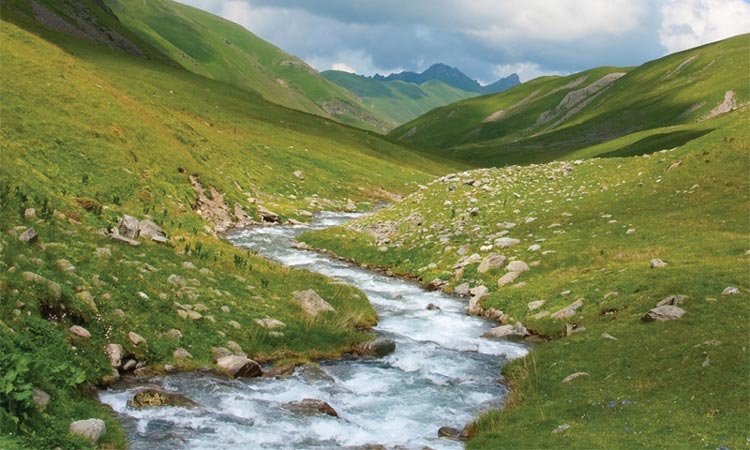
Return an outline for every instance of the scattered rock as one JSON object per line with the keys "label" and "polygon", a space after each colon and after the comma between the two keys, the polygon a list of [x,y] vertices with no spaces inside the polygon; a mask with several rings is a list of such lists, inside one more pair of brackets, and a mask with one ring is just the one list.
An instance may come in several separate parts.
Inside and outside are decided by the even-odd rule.
{"label": "scattered rock", "polygon": [[527,306],[530,312],[540,308],[545,304],[545,300],[536,300],[538,301],[533,301],[528,303]]}
{"label": "scattered rock", "polygon": [[508,265],[506,269],[510,272],[517,272],[521,273],[526,271],[530,269],[526,262],[519,260],[514,260],[516,261],[511,261]]}
{"label": "scattered rock", "polygon": [[436,311],[440,311],[441,309],[441,308],[433,303],[429,303],[426,308],[427,310]]}
{"label": "scattered rock", "polygon": [[295,401],[284,404],[284,408],[297,413],[304,415],[326,414],[332,417],[338,417],[338,414],[330,404],[318,399],[306,398],[298,401]]}
{"label": "scattered rock", "polygon": [[619,293],[615,291],[610,291],[605,294],[603,298],[605,300],[609,300],[610,298],[614,298],[619,296]]}
{"label": "scattered rock", "polygon": [[531,252],[535,252],[541,250],[541,245],[537,244],[533,244],[527,248],[527,251]]}
{"label": "scattered rock", "polygon": [[577,299],[576,301],[552,314],[551,317],[558,320],[575,316],[577,311],[583,304],[583,299]]}
{"label": "scattered rock", "polygon": [[160,242],[166,241],[166,234],[162,228],[150,220],[146,219],[139,222],[138,227],[138,233],[141,238],[154,240]]}
{"label": "scattered rock", "polygon": [[296,303],[310,316],[314,317],[323,312],[335,312],[335,309],[318,295],[314,290],[310,289],[302,291],[297,291],[293,292],[293,297]]}
{"label": "scattered rock", "polygon": [[76,421],[71,423],[69,429],[70,434],[82,437],[89,440],[95,444],[106,432],[106,426],[104,421],[100,419],[93,419],[89,419]]}
{"label": "scattered rock", "polygon": [[147,388],[136,393],[132,399],[127,402],[128,407],[138,409],[156,407],[162,407],[166,406],[175,407],[193,408],[199,406],[196,402],[181,394],[154,388]]}
{"label": "scattered rock", "polygon": [[670,305],[663,305],[652,309],[642,316],[642,321],[658,321],[663,322],[671,320],[675,320],[680,318],[686,313],[683,309],[676,306]]}
{"label": "scattered rock", "polygon": [[486,256],[482,261],[479,266],[477,270],[480,273],[485,273],[491,270],[501,268],[505,264],[506,258],[505,256],[492,253]]}
{"label": "scattered rock", "polygon": [[496,245],[501,248],[506,248],[514,246],[522,242],[518,239],[511,238],[507,237],[502,237],[495,240],[495,245]]}
{"label": "scattered rock", "polygon": [[120,220],[117,228],[119,235],[130,239],[134,239],[138,237],[139,229],[139,223],[138,219],[132,216],[127,215],[123,215]]}
{"label": "scattered rock", "polygon": [[228,325],[238,330],[241,329],[241,325],[237,321],[231,320],[229,322],[228,320]]}
{"label": "scattered rock", "polygon": [[511,271],[512,272],[508,272],[499,279],[497,283],[499,287],[502,287],[507,285],[513,283],[514,280],[520,276],[521,272]]}
{"label": "scattered rock", "polygon": [[217,365],[221,370],[229,376],[234,378],[241,377],[259,377],[262,373],[262,368],[258,363],[246,357],[233,355],[218,358]]}
{"label": "scattered rock", "polygon": [[110,238],[117,241],[125,243],[132,246],[139,246],[140,244],[139,242],[133,239],[117,234],[110,234]]}
{"label": "scattered rock", "polygon": [[140,335],[136,333],[131,331],[132,332],[129,332],[127,336],[131,343],[135,346],[137,346],[141,344],[146,344],[146,340]]}
{"label": "scattered rock", "polygon": [[122,364],[123,349],[120,344],[109,343],[106,347],[106,352],[110,361],[111,366],[115,368],[119,368]]}
{"label": "scattered rock", "polygon": [[74,325],[70,327],[69,331],[75,336],[82,339],[89,339],[92,337],[91,336],[90,332],[86,329],[82,327],[77,325]]}
{"label": "scattered rock", "polygon": [[514,325],[502,325],[491,329],[484,333],[482,337],[493,338],[499,338],[520,337],[522,338],[530,335],[527,329],[519,322]]}
{"label": "scattered rock", "polygon": [[50,395],[44,391],[38,388],[33,388],[32,393],[32,399],[38,412],[43,412],[46,408],[49,403],[50,399]]}
{"label": "scattered rock", "polygon": [[567,431],[570,427],[570,425],[566,423],[564,424],[562,424],[552,431],[552,434],[558,434]]}
{"label": "scattered rock", "polygon": [[634,234],[636,230],[634,229],[636,228],[630,228],[626,231],[626,235],[629,236]]}
{"label": "scattered rock", "polygon": [[173,357],[176,359],[191,359],[193,358],[192,354],[185,349],[181,347],[178,348],[173,351]]}
{"label": "scattered rock", "polygon": [[291,375],[294,373],[296,366],[295,364],[283,364],[285,365],[275,366],[263,372],[262,377],[267,378],[277,378]]}
{"label": "scattered rock", "polygon": [[304,180],[305,178],[304,172],[301,170],[297,170],[293,172],[293,174],[296,178],[300,180]]}
{"label": "scattered rock", "polygon": [[574,380],[581,377],[589,376],[589,373],[585,372],[578,372],[567,376],[563,379],[563,383],[569,383]]}
{"label": "scattered rock", "polygon": [[100,247],[95,250],[95,256],[101,258],[105,258],[110,257],[112,256],[111,249],[107,247]]}
{"label": "scattered rock", "polygon": [[36,212],[35,208],[26,208],[24,212],[24,217],[29,220],[35,219],[36,217]]}
{"label": "scattered rock", "polygon": [[660,259],[656,258],[657,259],[652,259],[650,263],[650,266],[652,269],[657,268],[664,268],[668,266],[668,263]]}
{"label": "scattered rock", "polygon": [[657,303],[656,307],[667,305],[678,305],[683,303],[687,298],[687,296],[683,295],[673,295],[665,298]]}
{"label": "scattered rock", "polygon": [[260,217],[263,222],[272,223],[279,223],[280,219],[279,215],[273,212],[262,206],[258,206],[257,211]]}
{"label": "scattered rock", "polygon": [[31,243],[37,240],[38,236],[37,231],[33,228],[27,228],[18,238],[18,240],[22,242],[26,242]]}
{"label": "scattered rock", "polygon": [[727,287],[722,291],[721,295],[726,296],[737,295],[741,294],[741,292],[738,288],[734,287]]}
{"label": "scattered rock", "polygon": [[610,334],[606,332],[605,332],[601,334],[601,338],[606,339],[613,340],[617,340],[619,339]]}
{"label": "scattered rock", "polygon": [[262,327],[270,330],[278,328],[282,328],[286,326],[282,321],[270,317],[266,317],[262,319],[256,319],[255,322]]}
{"label": "scattered rock", "polygon": [[460,284],[454,288],[454,293],[457,295],[461,296],[465,296],[469,295],[470,292],[469,283],[464,283]]}

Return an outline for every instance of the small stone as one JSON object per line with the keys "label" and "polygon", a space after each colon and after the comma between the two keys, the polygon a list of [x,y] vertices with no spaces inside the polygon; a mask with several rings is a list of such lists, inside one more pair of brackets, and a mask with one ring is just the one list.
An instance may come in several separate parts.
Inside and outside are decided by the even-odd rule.
{"label": "small stone", "polygon": [[165,407],[163,406],[190,408],[197,407],[197,403],[183,395],[176,393],[154,388],[147,388],[136,393],[132,399],[127,402],[128,407],[138,409],[156,407]]}
{"label": "small stone", "polygon": [[440,311],[441,309],[441,308],[433,303],[429,303],[426,308],[427,310],[436,311]]}
{"label": "small stone", "polygon": [[461,284],[460,284],[454,288],[454,292],[456,295],[463,296],[469,295],[470,291],[469,283],[463,283]]}
{"label": "small stone", "polygon": [[282,328],[286,326],[282,321],[273,318],[268,317],[261,319],[256,319],[255,322],[262,327],[269,330],[278,328]]}
{"label": "small stone", "polygon": [[605,294],[603,298],[604,300],[608,300],[619,296],[619,293],[615,291],[610,291]]}
{"label": "small stone", "polygon": [[530,335],[526,328],[520,323],[516,323],[515,325],[502,325],[491,329],[484,333],[482,337],[493,338],[523,337]]}
{"label": "small stone", "polygon": [[304,180],[305,178],[304,172],[301,170],[297,170],[293,172],[293,175],[300,180]]}
{"label": "small stone", "polygon": [[237,322],[233,320],[229,320],[231,321],[228,321],[228,325],[238,330],[241,329],[241,325]]}
{"label": "small stone", "polygon": [[576,301],[565,307],[552,314],[551,317],[558,320],[575,316],[577,311],[583,304],[583,298],[575,300]]}
{"label": "small stone", "polygon": [[552,434],[558,434],[567,431],[570,427],[570,425],[566,423],[564,424],[562,424],[552,431]]}
{"label": "small stone", "polygon": [[495,269],[500,268],[505,264],[506,258],[505,256],[492,253],[486,256],[482,261],[479,266],[477,270],[480,273],[485,273],[491,270]]}
{"label": "small stone", "polygon": [[106,433],[106,426],[104,421],[100,419],[93,419],[89,419],[76,421],[70,424],[69,430],[70,434],[82,437],[89,440],[93,443],[97,443],[102,436]]}
{"label": "small stone", "polygon": [[139,229],[139,223],[138,219],[132,216],[127,215],[123,215],[120,220],[118,225],[118,229],[119,235],[130,239],[134,239],[138,237]]}
{"label": "small stone", "polygon": [[35,219],[36,217],[36,212],[35,208],[26,208],[24,212],[24,217],[29,220]]}
{"label": "small stone", "polygon": [[27,228],[18,238],[18,240],[22,242],[26,242],[30,243],[36,241],[38,237],[38,235],[35,229],[33,228]]}
{"label": "small stone", "polygon": [[619,339],[610,334],[606,332],[605,332],[601,334],[601,338],[606,339],[613,340],[617,340]]}
{"label": "small stone", "polygon": [[636,231],[635,228],[628,228],[625,234],[628,236],[633,235],[635,232]]}
{"label": "small stone", "polygon": [[193,263],[189,261],[186,261],[182,263],[182,267],[185,269],[191,270],[195,270],[198,268]]}
{"label": "small stone", "polygon": [[563,379],[563,383],[569,383],[574,380],[581,377],[589,376],[589,373],[585,372],[579,372],[569,375]]}
{"label": "small stone", "polygon": [[75,266],[69,261],[65,259],[58,259],[56,262],[56,266],[62,271],[73,271],[75,270]]}
{"label": "small stone", "polygon": [[222,313],[230,313],[231,310],[230,309],[227,305],[222,305],[220,309]]}
{"label": "small stone", "polygon": [[32,399],[38,412],[43,412],[49,403],[50,399],[50,395],[44,391],[38,388],[33,388],[32,393]]}
{"label": "small stone", "polygon": [[737,295],[741,294],[741,292],[738,288],[734,287],[727,287],[722,291],[721,295],[726,296]]}
{"label": "small stone", "polygon": [[665,298],[657,303],[656,307],[667,305],[678,305],[683,303],[687,298],[687,296],[683,295],[673,295]]}
{"label": "small stone", "polygon": [[88,306],[93,312],[98,312],[98,308],[95,302],[93,295],[88,291],[81,291],[76,294],[76,297],[82,302]]}
{"label": "small stone", "polygon": [[111,366],[115,368],[119,368],[122,363],[123,350],[122,345],[118,344],[111,343],[106,346],[106,352],[110,361]]}
{"label": "small stone", "polygon": [[146,340],[140,335],[132,331],[127,334],[128,338],[133,345],[137,346],[141,344],[146,344]]}
{"label": "small stone", "polygon": [[657,268],[664,268],[668,266],[668,263],[660,259],[656,258],[657,259],[652,259],[650,263],[650,266],[652,269]]}
{"label": "small stone", "polygon": [[122,366],[120,370],[124,372],[129,372],[133,370],[137,367],[137,362],[133,359],[128,359]]}
{"label": "small stone", "polygon": [[110,248],[106,247],[100,247],[95,250],[95,256],[100,258],[104,258],[111,257],[112,255]]}
{"label": "small stone", "polygon": [[495,241],[495,245],[496,245],[501,248],[506,248],[514,246],[522,242],[518,239],[511,238],[507,237],[503,237],[496,240]]}
{"label": "small stone", "polygon": [[530,269],[527,263],[523,261],[519,260],[514,260],[516,261],[511,261],[506,268],[509,272],[517,272],[521,273],[526,271]]}
{"label": "small stone", "polygon": [[499,287],[502,287],[512,283],[519,276],[521,272],[511,271],[512,272],[508,272],[499,279],[497,283]]}
{"label": "small stone", "polygon": [[531,252],[535,252],[541,250],[541,245],[537,244],[532,244],[532,245],[528,247],[527,251]]}
{"label": "small stone", "polygon": [[540,308],[545,304],[545,300],[536,300],[538,301],[533,301],[528,303],[527,306],[530,312]]}
{"label": "small stone", "polygon": [[663,322],[671,320],[675,320],[680,318],[686,313],[683,309],[676,306],[670,305],[663,305],[652,309],[642,316],[642,321],[658,321]]}
{"label": "small stone", "polygon": [[91,335],[89,331],[82,327],[77,325],[74,325],[70,327],[69,331],[75,336],[82,339],[90,339]]}
{"label": "small stone", "polygon": [[192,354],[185,349],[181,347],[178,348],[173,351],[173,357],[176,359],[191,359],[193,358]]}
{"label": "small stone", "polygon": [[396,344],[394,340],[387,338],[378,338],[366,344],[366,353],[376,357],[383,357],[389,354],[394,352],[396,348]]}

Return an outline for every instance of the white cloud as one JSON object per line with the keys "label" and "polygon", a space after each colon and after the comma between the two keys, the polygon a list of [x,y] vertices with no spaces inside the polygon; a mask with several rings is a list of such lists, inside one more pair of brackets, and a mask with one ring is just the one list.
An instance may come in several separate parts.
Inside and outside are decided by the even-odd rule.
{"label": "white cloud", "polygon": [[345,63],[341,62],[337,63],[335,63],[331,65],[331,69],[334,70],[346,72],[351,73],[356,73],[356,70],[350,66]]}
{"label": "white cloud", "polygon": [[517,73],[522,82],[528,81],[541,76],[550,75],[567,75],[567,73],[559,71],[542,68],[539,64],[527,61],[516,63],[499,65],[494,67],[493,74],[499,78],[506,77],[514,73]]}
{"label": "white cloud", "polygon": [[676,52],[743,33],[750,32],[750,4],[742,0],[669,0],[661,6],[661,24],[659,32],[660,43],[669,53]]}

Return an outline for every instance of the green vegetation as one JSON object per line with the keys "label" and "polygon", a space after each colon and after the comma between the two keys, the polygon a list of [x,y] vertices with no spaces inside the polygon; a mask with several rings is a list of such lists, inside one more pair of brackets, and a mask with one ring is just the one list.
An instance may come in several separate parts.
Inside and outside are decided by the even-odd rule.
{"label": "green vegetation", "polygon": [[[1,448],[88,448],[92,445],[67,434],[72,420],[96,417],[106,420],[108,430],[99,447],[120,449],[126,445],[124,433],[110,411],[96,401],[92,387],[107,380],[112,370],[103,347],[109,342],[122,344],[126,357],[147,363],[146,370],[160,372],[168,363],[184,370],[213,366],[211,348],[235,342],[255,360],[332,358],[369,336],[357,329],[375,324],[375,313],[360,292],[310,273],[289,270],[233,247],[214,234],[231,223],[257,219],[261,206],[288,218],[305,219],[307,211],[369,205],[411,190],[451,167],[385,141],[376,135],[267,102],[257,94],[199,76],[154,58],[131,56],[83,38],[44,29],[15,2],[2,4],[0,86],[0,181],[0,436]],[[167,246],[144,241],[136,248],[103,235],[124,214],[151,219],[166,230],[170,242]],[[292,291],[312,288],[337,310],[309,319],[292,300]],[[287,324],[276,337],[254,321],[269,316]],[[45,411],[38,410],[30,395],[32,388],[42,389],[52,397]],[[17,237],[30,226],[40,234],[35,243],[20,242]],[[69,327],[79,324],[91,333],[90,339],[76,338]],[[192,353],[192,359],[176,359],[173,353],[179,346]],[[132,330],[147,341],[136,346],[126,337]],[[188,310],[199,312],[201,317],[182,317]],[[183,337],[164,333],[177,328]],[[197,200],[203,188],[206,205]]]}
{"label": "green vegetation", "polygon": [[393,127],[411,120],[435,108],[477,95],[477,93],[462,90],[440,81],[434,80],[419,84],[397,80],[389,81],[373,79],[363,76],[340,71],[330,70],[320,73],[324,77],[356,94],[369,109],[390,123]]}
{"label": "green vegetation", "polygon": [[[706,118],[722,103],[729,109],[750,102],[750,93],[747,88],[747,68],[750,64],[747,48],[750,43],[750,35],[745,34],[715,43],[667,56],[635,68],[599,68],[563,77],[542,77],[522,84],[502,93],[469,99],[436,109],[392,131],[390,137],[437,154],[483,166],[536,163],[569,158],[574,151],[632,134],[669,126],[693,124]],[[631,154],[648,151],[650,144],[626,150]],[[675,146],[666,138],[663,149]]]}
{"label": "green vegetation", "polygon": [[[442,178],[392,206],[345,227],[303,235],[306,243],[358,261],[391,269],[396,274],[418,276],[425,284],[442,279],[445,290],[485,285],[490,293],[480,302],[481,311],[508,324],[520,323],[538,338],[531,354],[504,367],[504,376],[513,389],[504,409],[485,413],[473,426],[477,433],[467,448],[630,448],[741,447],[746,445],[750,396],[748,337],[750,333],[748,246],[750,203],[748,109],[743,109],[699,124],[706,129],[691,136],[663,130],[649,137],[678,148],[638,156],[601,158],[497,169],[482,169]],[[466,258],[476,253],[480,262],[492,252],[527,262],[530,267],[511,284],[498,285],[507,268],[496,268],[480,274],[477,262],[466,264]],[[685,294],[683,318],[664,322],[645,322],[640,318],[664,298]],[[568,318],[554,319],[550,315],[582,298],[582,306]],[[520,239],[519,244],[501,249],[502,236]],[[650,268],[650,261],[657,258],[669,263],[665,268]],[[566,383],[563,379],[579,371],[587,374]],[[740,289],[738,295],[722,295],[728,286]],[[543,306],[531,311],[528,303],[544,299]],[[632,146],[633,142],[621,140],[613,148]],[[578,155],[599,154],[583,148]],[[552,433],[565,423],[568,430]]]}

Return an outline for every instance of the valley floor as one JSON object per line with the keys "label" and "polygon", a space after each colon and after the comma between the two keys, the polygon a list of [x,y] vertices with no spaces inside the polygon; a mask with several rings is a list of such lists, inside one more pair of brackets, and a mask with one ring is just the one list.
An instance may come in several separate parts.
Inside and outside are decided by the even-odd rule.
{"label": "valley floor", "polygon": [[498,319],[495,335],[521,339],[529,333],[541,341],[527,357],[507,365],[503,373],[513,392],[504,409],[484,414],[473,426],[476,435],[467,448],[739,448],[747,444],[750,396],[748,339],[750,335],[750,275],[749,270],[750,200],[747,110],[723,118],[716,130],[675,149],[624,158],[605,158],[498,169],[482,169],[444,177],[390,207],[344,227],[303,235],[304,242],[356,261],[388,269],[398,275],[418,276],[423,283],[470,297],[470,312]]}

